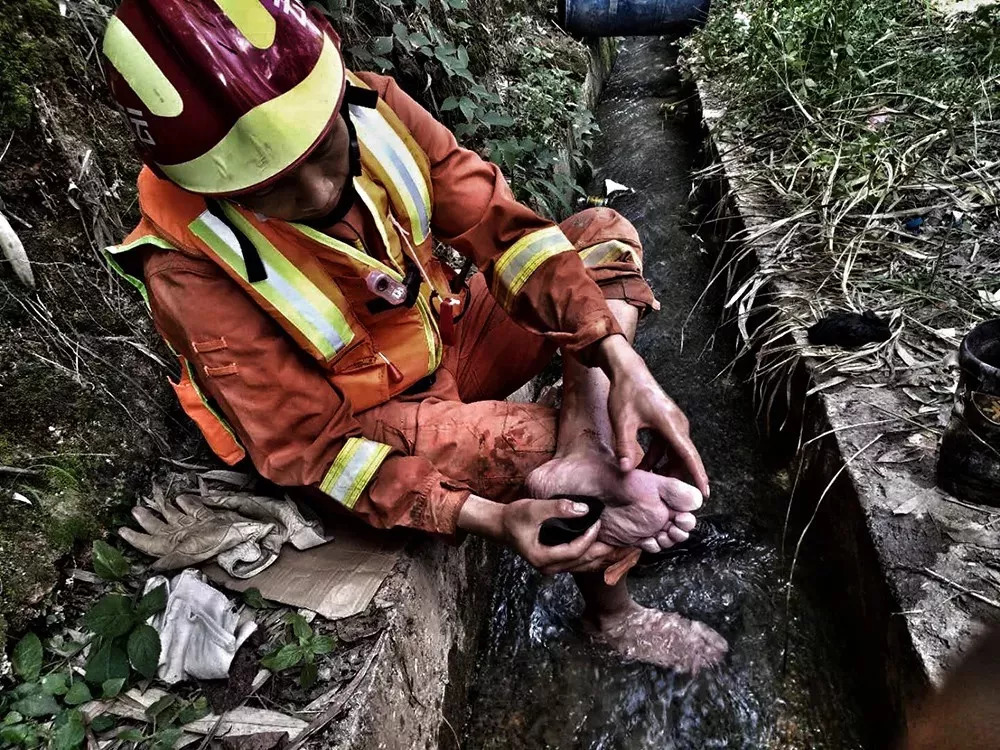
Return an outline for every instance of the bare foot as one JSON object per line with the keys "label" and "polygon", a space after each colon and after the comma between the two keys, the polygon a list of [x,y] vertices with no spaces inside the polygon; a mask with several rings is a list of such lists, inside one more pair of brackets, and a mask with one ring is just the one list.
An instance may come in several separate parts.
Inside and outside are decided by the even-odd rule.
{"label": "bare foot", "polygon": [[603,514],[599,540],[615,546],[639,546],[654,553],[686,540],[697,522],[692,512],[701,506],[702,498],[697,489],[677,479],[639,470],[621,472],[614,463],[614,458],[598,452],[587,452],[554,458],[533,471],[526,479],[526,487],[532,497],[547,498],[574,495],[597,497],[605,502],[606,508]]}
{"label": "bare foot", "polygon": [[595,642],[613,649],[627,659],[639,661],[683,672],[697,673],[701,668],[719,663],[728,651],[728,644],[724,638],[704,623],[687,619],[677,614],[644,607],[631,601],[627,608],[618,613],[592,618],[584,616],[584,628]]}

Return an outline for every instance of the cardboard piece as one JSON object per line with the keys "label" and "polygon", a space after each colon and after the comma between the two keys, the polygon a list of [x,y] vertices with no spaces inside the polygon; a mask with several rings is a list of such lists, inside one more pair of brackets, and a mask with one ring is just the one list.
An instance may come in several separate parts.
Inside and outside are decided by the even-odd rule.
{"label": "cardboard piece", "polygon": [[334,541],[306,550],[297,550],[289,545],[283,547],[277,562],[252,578],[238,579],[231,577],[214,563],[206,564],[202,569],[212,581],[234,591],[257,588],[264,598],[292,606],[309,609],[329,619],[340,619],[363,612],[368,606],[382,583],[392,570],[405,543],[405,535],[372,529],[352,520],[337,521]]}

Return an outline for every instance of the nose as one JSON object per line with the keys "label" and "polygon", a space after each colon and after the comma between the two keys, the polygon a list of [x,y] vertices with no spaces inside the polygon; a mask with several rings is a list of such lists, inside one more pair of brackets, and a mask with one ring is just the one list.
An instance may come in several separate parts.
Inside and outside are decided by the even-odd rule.
{"label": "nose", "polygon": [[312,214],[318,214],[326,210],[334,197],[335,186],[330,178],[319,165],[307,163],[301,166],[299,170],[298,199],[299,208],[303,213]]}

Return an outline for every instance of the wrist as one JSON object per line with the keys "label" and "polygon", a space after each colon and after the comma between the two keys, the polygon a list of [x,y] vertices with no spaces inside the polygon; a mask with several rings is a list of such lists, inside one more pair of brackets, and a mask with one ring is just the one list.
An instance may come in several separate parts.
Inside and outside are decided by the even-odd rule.
{"label": "wrist", "polygon": [[461,508],[457,521],[458,528],[468,532],[494,540],[500,541],[504,538],[502,513],[504,505],[474,494],[470,494]]}
{"label": "wrist", "polygon": [[597,345],[596,363],[613,382],[618,375],[628,371],[634,358],[638,356],[624,335],[615,334],[602,339]]}

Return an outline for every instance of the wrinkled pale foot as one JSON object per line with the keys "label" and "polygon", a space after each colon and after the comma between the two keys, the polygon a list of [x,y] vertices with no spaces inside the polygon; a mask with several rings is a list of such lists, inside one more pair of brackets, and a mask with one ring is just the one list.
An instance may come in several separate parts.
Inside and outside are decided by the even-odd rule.
{"label": "wrinkled pale foot", "polygon": [[615,464],[613,456],[597,453],[585,453],[554,458],[536,469],[527,477],[526,487],[532,497],[547,498],[574,495],[597,497],[606,503],[598,539],[614,546],[637,546],[653,553],[687,540],[697,521],[691,511],[701,507],[702,499],[697,489],[679,480],[640,470],[621,472]]}
{"label": "wrinkled pale foot", "polygon": [[727,641],[713,629],[703,623],[685,618],[676,613],[647,608],[635,604],[626,614],[610,621],[606,618],[602,623],[584,618],[584,629],[595,643],[609,647],[629,660],[639,661],[696,675],[700,669],[719,663],[728,651]]}

